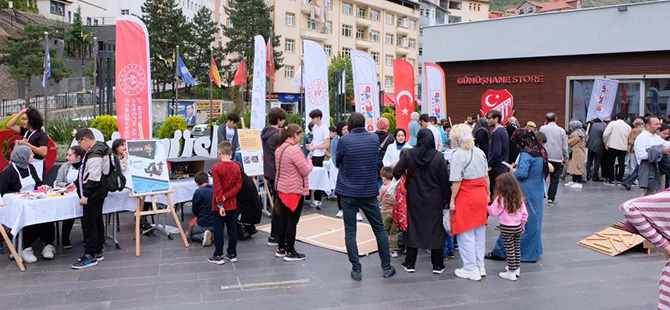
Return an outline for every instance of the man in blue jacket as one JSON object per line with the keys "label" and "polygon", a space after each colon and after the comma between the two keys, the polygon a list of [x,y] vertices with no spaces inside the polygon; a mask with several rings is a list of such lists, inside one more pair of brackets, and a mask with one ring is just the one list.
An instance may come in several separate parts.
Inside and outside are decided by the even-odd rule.
{"label": "man in blue jacket", "polygon": [[376,134],[365,131],[365,117],[359,113],[353,113],[349,118],[348,122],[349,134],[340,138],[338,143],[336,163],[339,170],[336,188],[336,194],[341,195],[341,200],[345,229],[345,242],[349,259],[352,265],[351,277],[358,282],[362,279],[362,267],[360,263],[356,235],[357,223],[356,214],[360,211],[364,213],[370,224],[375,235],[384,278],[391,278],[395,273],[395,269],[390,263],[389,241],[384,229],[381,213],[377,199],[378,192],[377,183],[378,174],[376,162],[379,149],[379,140]]}

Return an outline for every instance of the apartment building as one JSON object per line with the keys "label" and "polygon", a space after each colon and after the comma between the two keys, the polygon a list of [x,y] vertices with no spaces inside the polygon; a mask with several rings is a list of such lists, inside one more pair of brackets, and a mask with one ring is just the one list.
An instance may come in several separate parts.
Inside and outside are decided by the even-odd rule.
{"label": "apartment building", "polygon": [[284,67],[278,71],[274,85],[274,93],[299,94],[299,89],[292,86],[291,82],[298,72],[302,55],[302,40],[311,40],[321,44],[330,59],[336,54],[348,55],[352,49],[368,52],[377,62],[378,79],[385,93],[394,93],[392,60],[397,59],[407,60],[417,68],[418,62],[419,4],[411,1],[400,0],[274,0],[267,4],[274,5],[273,17],[275,32],[281,35],[281,48],[284,54]]}
{"label": "apartment building", "polygon": [[482,20],[488,19],[489,9],[489,0],[450,0],[448,3],[448,10],[449,12],[448,23],[455,23]]}

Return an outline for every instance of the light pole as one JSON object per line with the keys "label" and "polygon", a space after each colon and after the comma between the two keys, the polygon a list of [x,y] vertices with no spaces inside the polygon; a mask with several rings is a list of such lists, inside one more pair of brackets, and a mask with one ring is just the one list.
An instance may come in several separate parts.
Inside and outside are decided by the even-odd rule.
{"label": "light pole", "polygon": [[93,88],[92,93],[93,97],[92,99],[93,101],[94,117],[97,117],[97,98],[96,94],[97,86],[97,66],[98,50],[97,37],[93,37],[94,49],[94,54],[92,58],[93,62],[94,62],[93,77]]}

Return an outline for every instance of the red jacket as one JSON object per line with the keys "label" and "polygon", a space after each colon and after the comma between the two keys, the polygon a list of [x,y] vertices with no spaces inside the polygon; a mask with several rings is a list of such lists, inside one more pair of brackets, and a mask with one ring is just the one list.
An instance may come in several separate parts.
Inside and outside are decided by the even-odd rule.
{"label": "red jacket", "polygon": [[237,163],[233,161],[223,161],[216,164],[212,167],[212,173],[214,185],[212,205],[212,211],[218,211],[218,205],[223,203],[225,211],[237,210],[237,201],[236,197],[242,186],[241,172]]}

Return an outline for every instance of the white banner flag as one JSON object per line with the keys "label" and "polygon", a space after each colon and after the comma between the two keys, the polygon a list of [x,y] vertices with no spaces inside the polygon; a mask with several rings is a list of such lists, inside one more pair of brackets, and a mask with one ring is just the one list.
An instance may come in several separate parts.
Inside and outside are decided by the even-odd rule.
{"label": "white banner flag", "polygon": [[265,127],[266,111],[266,55],[267,51],[264,39],[261,35],[256,35],[255,39],[254,66],[252,95],[250,128],[256,130],[260,131]]}
{"label": "white banner flag", "polygon": [[313,110],[318,109],[323,113],[323,124],[330,127],[329,97],[328,80],[327,57],[322,47],[314,41],[304,40],[304,75],[303,80],[304,84],[306,121],[305,126],[307,127],[310,121],[309,114]]}
{"label": "white banner flag", "polygon": [[594,82],[593,88],[588,108],[588,111],[586,119],[587,122],[597,118],[603,120],[606,118],[611,116],[617,94],[618,85],[619,81],[608,79],[596,78]]}
{"label": "white banner flag", "polygon": [[422,110],[429,114],[429,116],[435,116],[438,120],[442,119],[446,119],[446,105],[445,96],[446,92],[445,77],[443,70],[435,63],[425,62],[424,64],[425,72],[427,99],[426,105],[427,111],[422,106]]}
{"label": "white banner flag", "polygon": [[376,131],[376,122],[380,116],[379,103],[379,88],[377,82],[377,73],[376,64],[374,60],[368,53],[356,50],[351,50],[351,59],[353,70],[353,82],[355,101],[356,111],[364,115],[366,122],[366,129],[370,132]]}

